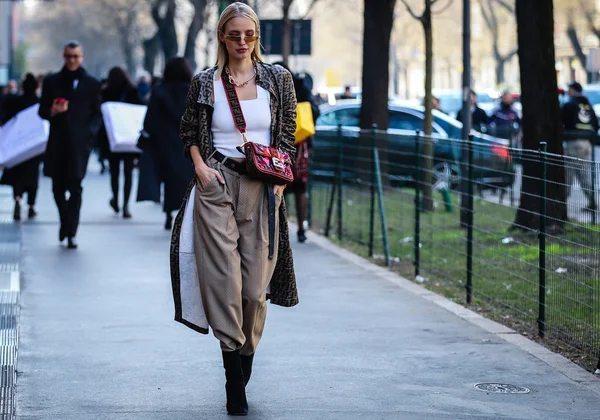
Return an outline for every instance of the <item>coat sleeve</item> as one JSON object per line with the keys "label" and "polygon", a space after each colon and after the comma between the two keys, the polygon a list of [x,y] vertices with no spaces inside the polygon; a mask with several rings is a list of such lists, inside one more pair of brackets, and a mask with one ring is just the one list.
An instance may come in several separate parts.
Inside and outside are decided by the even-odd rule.
{"label": "coat sleeve", "polygon": [[294,134],[296,130],[296,109],[297,103],[293,80],[291,73],[288,71],[284,72],[282,91],[281,93],[282,99],[282,124],[281,131],[282,135],[281,142],[281,147],[282,151],[287,152],[293,161],[295,160],[296,151],[295,144],[295,138]]}
{"label": "coat sleeve", "polygon": [[101,94],[101,86],[99,82],[95,81],[95,85],[91,95],[94,95],[91,106],[92,107],[91,112],[89,123],[89,127],[91,138],[94,142],[95,141],[103,122],[101,110],[102,99]]}
{"label": "coat sleeve", "polygon": [[193,145],[200,146],[200,111],[201,106],[198,102],[201,81],[199,73],[192,80],[187,96],[185,110],[180,123],[180,128],[179,132],[180,138],[183,143],[185,157],[190,157],[189,149]]}
{"label": "coat sleeve", "polygon": [[42,94],[40,100],[40,105],[38,113],[41,118],[50,121],[52,117],[51,113],[52,103],[54,99],[52,96],[50,83],[52,79],[46,78],[43,83]]}

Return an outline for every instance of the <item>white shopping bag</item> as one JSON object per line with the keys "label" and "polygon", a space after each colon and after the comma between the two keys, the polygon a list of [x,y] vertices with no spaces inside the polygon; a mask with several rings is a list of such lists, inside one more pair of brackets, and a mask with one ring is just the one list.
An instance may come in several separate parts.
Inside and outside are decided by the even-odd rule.
{"label": "white shopping bag", "polygon": [[0,165],[7,168],[11,168],[34,157],[38,156],[44,153],[46,149],[50,127],[49,122],[40,118],[38,114],[39,103],[24,110],[19,113],[0,128]]}
{"label": "white shopping bag", "polygon": [[137,105],[119,102],[104,102],[101,107],[105,127],[111,151],[125,153],[141,153],[141,150],[136,147],[140,133],[143,128],[143,123],[146,115],[147,107],[143,105]]}

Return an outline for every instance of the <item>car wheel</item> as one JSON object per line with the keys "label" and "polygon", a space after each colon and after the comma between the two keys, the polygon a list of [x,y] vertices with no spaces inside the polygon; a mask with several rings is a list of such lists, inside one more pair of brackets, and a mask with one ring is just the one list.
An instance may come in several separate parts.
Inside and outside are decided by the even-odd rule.
{"label": "car wheel", "polygon": [[447,162],[439,162],[434,165],[433,170],[434,183],[433,187],[437,190],[450,189],[455,189],[459,186],[460,180],[460,169],[458,165]]}

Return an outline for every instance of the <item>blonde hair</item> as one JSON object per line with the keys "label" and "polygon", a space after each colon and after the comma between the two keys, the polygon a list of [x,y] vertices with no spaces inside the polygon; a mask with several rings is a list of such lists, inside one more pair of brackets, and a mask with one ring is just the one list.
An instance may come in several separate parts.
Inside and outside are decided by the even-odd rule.
{"label": "blonde hair", "polygon": [[238,17],[244,17],[253,21],[255,25],[255,32],[259,37],[256,41],[251,56],[253,62],[264,62],[261,54],[260,31],[260,24],[258,16],[251,7],[244,3],[239,2],[235,2],[226,7],[220,16],[217,27],[217,38],[219,43],[217,53],[217,60],[216,64],[217,68],[216,78],[219,79],[228,61],[228,54],[226,46],[224,42],[220,40],[220,35],[224,33],[225,25],[232,19]]}

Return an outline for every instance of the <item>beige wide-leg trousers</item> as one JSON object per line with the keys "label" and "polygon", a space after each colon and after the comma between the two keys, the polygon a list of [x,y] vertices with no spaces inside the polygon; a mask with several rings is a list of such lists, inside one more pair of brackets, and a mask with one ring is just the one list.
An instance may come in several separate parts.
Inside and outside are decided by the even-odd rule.
{"label": "beige wide-leg trousers", "polygon": [[[194,247],[203,302],[208,322],[216,338],[220,340],[222,351],[240,350],[243,355],[253,354],[263,333],[266,317],[266,290],[274,271],[277,257],[278,235],[275,235],[275,255],[273,259],[268,258],[269,237],[268,232],[268,198],[265,184],[223,166],[211,159],[207,164],[221,172],[225,180],[224,186],[215,178],[203,189],[198,180],[196,186],[194,224]],[[275,232],[278,232],[278,209],[282,198],[276,195]]]}

